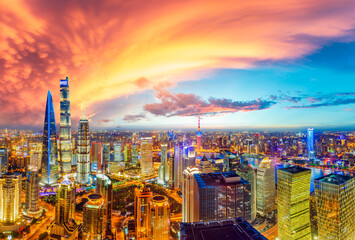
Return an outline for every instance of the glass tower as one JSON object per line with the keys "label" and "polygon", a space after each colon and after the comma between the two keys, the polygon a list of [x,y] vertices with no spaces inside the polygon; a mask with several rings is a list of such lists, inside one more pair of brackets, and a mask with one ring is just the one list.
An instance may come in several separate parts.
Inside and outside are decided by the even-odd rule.
{"label": "glass tower", "polygon": [[278,204],[278,238],[284,240],[311,240],[310,221],[310,203],[309,198],[311,175],[311,171],[312,170],[300,167],[290,167],[288,168],[278,169],[277,176],[278,190],[277,188]]}
{"label": "glass tower", "polygon": [[0,167],[1,167],[0,171],[0,175],[2,175],[6,173],[7,173],[8,165],[8,152],[6,148],[0,148]]}
{"label": "glass tower", "polygon": [[144,177],[145,176],[152,174],[153,170],[153,160],[152,151],[153,145],[151,136],[146,138],[142,138],[141,145],[141,173]]}
{"label": "glass tower", "polygon": [[335,174],[330,174],[314,180],[315,191],[317,203],[318,235],[319,239],[335,239],[339,240],[344,239],[355,239],[355,210],[354,206],[355,198],[355,177]]}
{"label": "glass tower", "polygon": [[60,168],[62,173],[67,173],[71,172],[71,115],[70,111],[69,88],[69,80],[67,76],[65,80],[60,80],[60,152],[59,156],[60,162]]}
{"label": "glass tower", "polygon": [[313,159],[315,158],[314,145],[313,128],[308,128],[307,131],[307,149],[308,157],[309,159]]}
{"label": "glass tower", "polygon": [[105,201],[105,218],[107,222],[106,227],[106,237],[108,237],[108,235],[112,235],[112,225],[111,223],[112,213],[113,195],[112,182],[111,180],[107,175],[103,174],[97,174],[96,177],[97,177],[96,184],[96,190],[95,188],[96,193],[101,194],[103,197]]}
{"label": "glass tower", "polygon": [[49,186],[56,185],[58,180],[57,144],[56,126],[55,119],[55,115],[53,105],[52,96],[49,90],[48,92],[46,106],[45,114],[43,135],[42,154],[41,182],[40,180],[41,185]]}
{"label": "glass tower", "polygon": [[12,174],[8,173],[0,177],[0,222],[4,223],[11,224],[18,220],[21,216],[20,208],[21,204],[22,177],[22,174]]}
{"label": "glass tower", "polygon": [[135,198],[134,209],[137,239],[149,239],[151,236],[151,223],[150,206],[150,202],[152,195],[152,193],[149,188],[143,187],[142,189],[136,188],[135,189]]}
{"label": "glass tower", "polygon": [[36,168],[31,168],[27,171],[26,190],[26,196],[25,209],[28,215],[29,214],[36,214],[40,213],[39,202],[39,179],[38,172]]}
{"label": "glass tower", "polygon": [[161,163],[159,167],[159,171],[158,182],[163,185],[166,184],[169,178],[168,171],[167,153],[167,144],[161,144]]}
{"label": "glass tower", "polygon": [[170,238],[170,212],[169,205],[167,197],[161,195],[157,195],[152,197],[151,202],[151,227],[152,239],[155,240],[169,240]]}
{"label": "glass tower", "polygon": [[100,240],[104,239],[105,215],[105,201],[101,194],[92,194],[88,196],[88,202],[84,205],[83,214],[83,239],[90,240]]}
{"label": "glass tower", "polygon": [[77,181],[81,184],[86,184],[89,182],[90,166],[90,147],[89,128],[89,124],[84,114],[83,115],[79,122],[78,133],[78,142],[77,147],[78,151],[77,172]]}

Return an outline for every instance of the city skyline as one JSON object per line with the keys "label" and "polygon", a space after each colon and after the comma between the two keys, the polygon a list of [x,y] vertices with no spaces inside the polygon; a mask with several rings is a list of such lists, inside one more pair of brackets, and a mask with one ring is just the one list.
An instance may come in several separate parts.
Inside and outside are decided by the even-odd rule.
{"label": "city skyline", "polygon": [[[158,1],[123,4],[109,1],[95,2],[70,2],[54,1],[50,3],[40,0],[32,3],[21,1],[4,1],[0,3],[2,19],[0,27],[6,33],[1,36],[1,76],[3,83],[0,116],[0,128],[29,128],[40,129],[43,121],[42,111],[47,91],[52,91],[55,112],[59,113],[59,79],[70,78],[72,126],[76,130],[81,114],[81,106],[85,106],[91,129],[197,129],[197,116],[201,115],[201,129],[303,128],[313,127],[317,129],[352,128],[355,106],[354,63],[351,58],[355,51],[354,16],[355,5],[350,1],[343,1],[335,5],[332,1],[274,1],[238,4],[205,2],[202,7],[200,1],[182,1],[162,4]],[[58,113],[56,121],[60,122]]]}

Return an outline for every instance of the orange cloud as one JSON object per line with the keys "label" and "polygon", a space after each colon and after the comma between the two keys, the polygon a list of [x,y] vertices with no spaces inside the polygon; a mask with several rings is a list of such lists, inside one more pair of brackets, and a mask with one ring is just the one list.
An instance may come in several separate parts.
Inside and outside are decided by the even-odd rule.
{"label": "orange cloud", "polygon": [[0,3],[0,77],[2,85],[0,92],[1,96],[0,125],[16,122],[18,124],[41,124],[47,89],[51,90],[58,110],[59,92],[59,79],[68,76],[70,80],[72,109],[74,115],[80,115],[80,104],[86,104],[90,114],[90,106],[98,101],[103,101],[138,92],[158,85],[199,78],[200,71],[222,68],[251,68],[257,61],[291,59],[302,57],[320,47],[318,42],[311,39],[327,39],[347,37],[355,22],[354,14],[355,4],[351,1],[309,0],[219,1],[206,0],[202,1],[191,0],[181,1],[108,1],[87,1],[37,0],[31,1],[7,0]]}

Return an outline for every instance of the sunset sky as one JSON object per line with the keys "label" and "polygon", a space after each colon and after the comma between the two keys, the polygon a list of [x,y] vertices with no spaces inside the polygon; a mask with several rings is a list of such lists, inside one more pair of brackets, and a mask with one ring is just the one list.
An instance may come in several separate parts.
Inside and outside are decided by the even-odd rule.
{"label": "sunset sky", "polygon": [[43,126],[46,96],[48,90],[52,92],[57,120],[59,124],[59,79],[69,78],[73,131],[81,115],[81,106],[85,106],[92,128],[149,128],[153,129],[172,128],[191,128],[197,125],[197,115],[201,115],[202,128],[321,127],[352,126],[355,121],[355,1],[313,0],[211,1],[181,0],[177,1],[103,0],[83,0],[79,1],[61,0],[1,0],[0,5],[0,97],[0,128],[12,127],[34,128]]}

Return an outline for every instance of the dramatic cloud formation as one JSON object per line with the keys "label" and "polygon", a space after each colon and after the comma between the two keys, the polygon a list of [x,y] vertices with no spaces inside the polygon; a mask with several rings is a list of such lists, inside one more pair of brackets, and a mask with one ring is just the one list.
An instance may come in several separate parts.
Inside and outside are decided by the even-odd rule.
{"label": "dramatic cloud formation", "polygon": [[[27,125],[40,125],[43,121],[43,114],[47,90],[51,89],[57,112],[59,99],[59,79],[68,76],[70,80],[72,111],[73,116],[80,115],[80,105],[84,104],[89,108],[98,101],[106,101],[152,88],[157,85],[179,81],[197,79],[196,73],[204,69],[233,68],[248,68],[263,60],[278,60],[298,58],[310,53],[332,39],[348,40],[355,22],[353,0],[277,0],[255,1],[217,1],[209,0],[153,1],[81,0],[77,1],[45,0],[22,1],[18,0],[2,0],[0,4],[0,73],[1,89],[0,127],[8,124]],[[230,100],[209,99],[205,104],[221,108],[221,111],[249,111],[255,108],[268,108],[270,103],[256,100],[251,102],[234,102]],[[176,109],[161,114],[180,114]],[[202,111],[208,111],[208,107],[202,107]],[[159,111],[152,106],[151,112]],[[190,95],[191,99],[197,101],[194,97]]]}
{"label": "dramatic cloud formation", "polygon": [[143,114],[131,115],[125,115],[125,117],[123,119],[124,121],[133,122],[141,120],[146,118],[145,114],[141,113]]}

